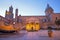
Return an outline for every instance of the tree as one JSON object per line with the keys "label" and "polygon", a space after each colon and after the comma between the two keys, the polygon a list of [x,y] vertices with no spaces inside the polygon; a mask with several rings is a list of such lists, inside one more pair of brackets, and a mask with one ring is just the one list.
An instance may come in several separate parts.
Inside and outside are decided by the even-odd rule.
{"label": "tree", "polygon": [[56,19],[58,20],[55,20],[55,24],[59,27],[60,23],[60,19]]}

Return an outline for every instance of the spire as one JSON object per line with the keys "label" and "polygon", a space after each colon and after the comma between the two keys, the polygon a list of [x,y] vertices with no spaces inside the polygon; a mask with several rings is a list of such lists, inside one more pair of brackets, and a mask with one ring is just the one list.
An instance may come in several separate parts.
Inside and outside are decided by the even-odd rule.
{"label": "spire", "polygon": [[47,6],[48,9],[50,7],[48,3]]}
{"label": "spire", "polygon": [[18,9],[15,10],[15,11],[18,17]]}
{"label": "spire", "polygon": [[13,13],[13,9],[12,4],[9,8],[9,12],[12,13]]}
{"label": "spire", "polygon": [[7,13],[7,9],[6,12],[4,13]]}
{"label": "spire", "polygon": [[18,9],[16,9],[15,12],[15,17],[19,16],[18,15]]}
{"label": "spire", "polygon": [[50,11],[51,11],[52,13],[53,9],[48,3],[47,5],[47,9],[46,7],[45,12]]}
{"label": "spire", "polygon": [[12,5],[11,6],[12,8]]}
{"label": "spire", "polygon": [[12,5],[8,8],[13,8]]}
{"label": "spire", "polygon": [[12,5],[8,8],[13,8]]}
{"label": "spire", "polygon": [[18,9],[16,9],[15,12],[15,21],[17,24],[18,20]]}

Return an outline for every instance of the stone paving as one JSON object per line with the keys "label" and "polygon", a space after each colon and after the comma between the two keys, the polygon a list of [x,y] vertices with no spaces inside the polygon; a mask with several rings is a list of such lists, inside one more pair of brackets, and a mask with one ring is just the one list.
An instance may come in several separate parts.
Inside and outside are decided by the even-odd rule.
{"label": "stone paving", "polygon": [[0,32],[0,40],[60,40],[60,31],[58,30],[53,30],[53,36],[50,38],[48,35],[48,30],[39,30],[41,31],[29,32],[25,31],[21,31],[18,33],[5,34],[1,34]]}

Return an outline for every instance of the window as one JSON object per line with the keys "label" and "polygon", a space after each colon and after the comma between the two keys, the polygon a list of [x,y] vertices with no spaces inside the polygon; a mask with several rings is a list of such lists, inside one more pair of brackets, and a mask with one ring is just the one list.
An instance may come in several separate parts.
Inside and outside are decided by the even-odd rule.
{"label": "window", "polygon": [[18,22],[22,23],[22,19],[19,19]]}
{"label": "window", "polygon": [[50,14],[49,13],[47,17],[48,21],[52,21],[52,15]]}
{"label": "window", "polygon": [[56,19],[57,21],[57,16]]}
{"label": "window", "polygon": [[41,21],[46,22],[47,22],[47,19],[44,19]]}

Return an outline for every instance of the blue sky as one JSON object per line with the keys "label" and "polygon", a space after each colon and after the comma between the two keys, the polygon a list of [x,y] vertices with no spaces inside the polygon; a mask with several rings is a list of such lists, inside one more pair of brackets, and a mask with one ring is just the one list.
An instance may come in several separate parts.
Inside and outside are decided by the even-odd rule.
{"label": "blue sky", "polygon": [[19,10],[19,14],[23,16],[34,16],[45,15],[45,12],[44,12],[46,8],[47,3],[49,3],[49,5],[55,10],[53,11],[57,13],[58,12],[59,14],[60,10],[60,0],[0,0],[0,15],[5,16],[5,10],[9,10],[9,6],[11,6],[12,5],[14,9],[13,13],[15,14],[15,9],[18,8]]}

